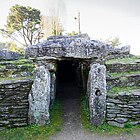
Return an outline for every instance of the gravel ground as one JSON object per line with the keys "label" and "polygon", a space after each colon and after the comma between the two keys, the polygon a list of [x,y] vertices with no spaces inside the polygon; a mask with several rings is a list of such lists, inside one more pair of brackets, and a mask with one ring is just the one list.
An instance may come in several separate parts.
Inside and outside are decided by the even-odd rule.
{"label": "gravel ground", "polygon": [[140,134],[129,135],[125,134],[121,134],[116,136],[110,135],[105,135],[105,136],[92,133],[86,131],[82,129],[82,126],[80,120],[80,102],[79,100],[80,96],[80,92],[78,88],[76,86],[72,85],[71,86],[67,85],[63,85],[62,88],[59,89],[59,93],[60,93],[58,97],[60,100],[62,109],[63,125],[62,131],[55,135],[49,138],[49,140],[140,140]]}

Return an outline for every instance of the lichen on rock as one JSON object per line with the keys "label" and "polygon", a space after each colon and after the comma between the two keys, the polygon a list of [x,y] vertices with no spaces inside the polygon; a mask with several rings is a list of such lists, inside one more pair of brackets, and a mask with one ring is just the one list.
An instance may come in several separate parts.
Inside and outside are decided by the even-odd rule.
{"label": "lichen on rock", "polygon": [[90,120],[91,124],[97,126],[101,125],[104,122],[106,110],[106,69],[104,65],[101,65],[97,63],[98,64],[92,64],[90,70],[88,80],[87,92],[89,99],[89,104]]}
{"label": "lichen on rock", "polygon": [[31,124],[35,124],[43,126],[44,125],[48,124],[50,122],[49,118],[49,114],[50,98],[50,75],[49,71],[44,67],[46,66],[38,66],[40,67],[36,68],[34,76],[35,79],[33,84],[32,87],[31,91],[29,95],[29,123]]}

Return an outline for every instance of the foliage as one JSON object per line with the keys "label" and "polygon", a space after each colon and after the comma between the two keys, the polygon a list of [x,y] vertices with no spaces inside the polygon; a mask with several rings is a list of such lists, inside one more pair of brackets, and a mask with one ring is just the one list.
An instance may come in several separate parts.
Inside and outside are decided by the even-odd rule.
{"label": "foliage", "polygon": [[60,106],[58,102],[55,102],[55,103],[50,113],[51,119],[51,124],[48,126],[39,126],[35,125],[24,127],[18,128],[14,128],[6,130],[0,131],[0,139],[3,140],[47,140],[49,136],[50,136],[55,133],[61,130],[62,122],[61,117],[61,113]]}
{"label": "foliage", "polygon": [[21,43],[18,38],[22,38],[24,40],[24,44],[23,45],[25,46],[35,44],[38,40],[39,42],[39,36],[41,32],[40,25],[40,11],[37,9],[32,8],[30,7],[26,7],[18,5],[17,5],[10,7],[10,12],[8,16],[7,17],[7,24],[5,25],[6,29],[1,29],[2,34],[13,39]]}
{"label": "foliage", "polygon": [[89,121],[89,115],[87,101],[85,97],[82,97],[81,100],[82,106],[81,115],[81,119],[83,128],[89,131],[103,135],[107,135],[105,134],[112,135],[118,135],[123,133],[132,134],[137,131],[140,131],[140,125],[132,126],[131,124],[127,123],[124,128],[120,128],[115,126],[111,126],[106,123],[103,124],[103,125],[96,127],[91,125]]}
{"label": "foliage", "polygon": [[77,35],[79,34],[74,31],[70,32],[72,33],[67,33],[67,35],[72,36]]}
{"label": "foliage", "polygon": [[23,47],[17,47],[17,45],[12,41],[8,42],[7,42],[4,48],[5,48],[13,52],[20,53],[20,54],[24,54],[25,50]]}
{"label": "foliage", "polygon": [[57,18],[53,17],[52,20],[52,35],[62,35],[63,29],[62,25],[58,22]]}
{"label": "foliage", "polygon": [[48,36],[57,35],[62,35],[62,33],[64,30],[62,25],[59,21],[59,17],[54,14],[54,12],[51,12],[51,15],[48,17],[47,17],[43,15],[41,17],[41,27],[42,31],[41,35],[42,33],[42,38],[46,39]]}
{"label": "foliage", "polygon": [[121,45],[121,41],[120,41],[119,37],[111,37],[107,39],[104,41],[108,44],[113,45],[111,46],[116,47],[120,45]]}

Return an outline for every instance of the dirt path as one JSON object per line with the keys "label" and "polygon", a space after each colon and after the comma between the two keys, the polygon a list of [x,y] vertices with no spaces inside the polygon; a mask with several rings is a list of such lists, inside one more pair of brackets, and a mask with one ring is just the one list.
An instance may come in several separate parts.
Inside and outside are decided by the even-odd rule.
{"label": "dirt path", "polygon": [[70,85],[63,85],[62,88],[59,89],[59,92],[62,94],[59,94],[59,98],[61,102],[62,111],[63,115],[63,127],[61,132],[49,138],[49,140],[140,140],[140,135],[129,135],[123,134],[116,136],[103,136],[96,134],[84,131],[82,128],[82,126],[80,120],[80,99],[79,101],[80,96],[80,92],[78,88],[74,85],[68,86]]}

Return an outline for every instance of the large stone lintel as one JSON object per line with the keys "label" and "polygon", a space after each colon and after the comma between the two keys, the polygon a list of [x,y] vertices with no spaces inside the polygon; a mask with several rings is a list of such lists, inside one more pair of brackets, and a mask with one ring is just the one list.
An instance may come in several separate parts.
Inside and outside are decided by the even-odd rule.
{"label": "large stone lintel", "polygon": [[25,54],[26,58],[33,58],[44,57],[46,56],[52,58],[58,58],[56,59],[63,58],[79,58],[83,59],[98,58],[102,58],[108,56],[106,55],[115,54],[128,54],[130,50],[130,48],[129,47],[115,48],[110,45],[109,45],[97,40],[90,40],[88,36],[87,38],[87,35],[80,35],[76,36],[60,36],[50,37],[49,39],[39,43],[35,45],[29,46],[26,50]]}

